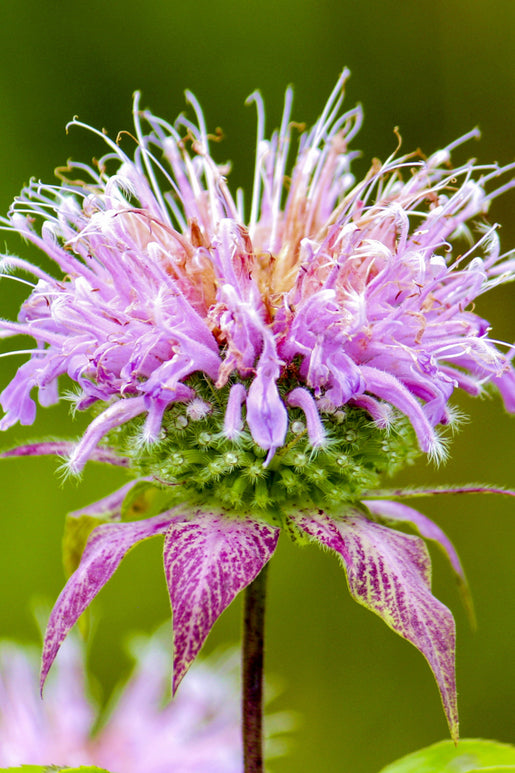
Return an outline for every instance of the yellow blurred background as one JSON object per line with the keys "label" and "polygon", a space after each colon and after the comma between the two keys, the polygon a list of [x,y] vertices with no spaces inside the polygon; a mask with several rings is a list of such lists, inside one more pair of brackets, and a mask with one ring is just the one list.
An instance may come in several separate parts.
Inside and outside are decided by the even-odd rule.
{"label": "yellow blurred background", "polygon": [[[437,0],[433,2],[299,0],[147,2],[27,0],[3,5],[0,29],[0,212],[4,211],[31,175],[52,182],[54,168],[70,157],[86,161],[103,151],[92,137],[75,129],[67,136],[63,127],[73,116],[116,135],[119,129],[131,129],[131,94],[140,88],[144,105],[172,121],[185,106],[183,91],[191,88],[203,105],[209,128],[222,127],[226,138],[216,149],[218,160],[232,159],[231,188],[251,186],[256,114],[243,101],[257,87],[266,99],[268,132],[278,124],[286,85],[295,85],[294,119],[310,123],[316,118],[344,64],[352,70],[345,105],[364,104],[366,125],[353,145],[364,153],[356,168],[363,172],[373,157],[385,158],[397,145],[392,127],[399,126],[405,152],[421,147],[428,154],[478,124],[484,139],[458,152],[457,160],[473,155],[484,161],[510,162],[515,157],[515,4],[511,1]],[[267,631],[267,669],[283,687],[274,708],[294,709],[301,717],[289,757],[272,764],[274,773],[340,772],[371,773],[402,754],[447,736],[435,683],[422,656],[349,598],[337,560],[312,548],[299,549],[283,539],[270,571]],[[514,507],[506,497],[441,497],[416,503],[449,533],[465,565],[474,595],[479,627],[475,634],[468,626],[451,574],[440,555],[434,552],[434,593],[454,610],[458,628],[458,679],[462,734],[514,742],[513,713],[515,678],[514,553]],[[113,490],[124,479],[122,473],[91,465],[80,484],[59,481],[54,460],[25,459],[0,464],[1,554],[0,635],[34,640],[38,635],[29,610],[34,597],[53,602],[63,584],[60,546],[64,514]],[[122,645],[131,632],[152,629],[169,616],[158,539],[133,551],[93,606],[94,625],[89,662],[105,698],[129,666]],[[448,467],[437,470],[422,462],[398,480],[406,484],[484,482],[514,487],[514,422],[504,414],[500,401],[462,399],[458,403],[471,418],[455,441]],[[77,436],[83,423],[71,424],[65,408],[41,409],[35,428],[13,428],[0,439],[2,447],[45,435]],[[479,312],[493,322],[495,338],[514,340],[513,288],[506,287],[481,300]],[[493,205],[490,219],[501,221],[503,249],[515,247],[515,193],[511,192]],[[217,624],[205,649],[239,641],[240,607],[236,602]],[[16,283],[0,281],[1,315],[13,318],[25,292]],[[11,234],[1,233],[2,251],[38,257]],[[4,387],[19,362],[11,358],[0,360],[0,386]]]}

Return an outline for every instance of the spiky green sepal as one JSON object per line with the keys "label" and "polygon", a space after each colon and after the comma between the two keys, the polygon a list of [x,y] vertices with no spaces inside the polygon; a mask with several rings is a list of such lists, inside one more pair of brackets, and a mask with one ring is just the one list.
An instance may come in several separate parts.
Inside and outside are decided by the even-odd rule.
{"label": "spiky green sepal", "polygon": [[269,464],[265,464],[266,452],[255,443],[248,431],[243,430],[235,441],[224,436],[223,421],[229,388],[216,391],[208,380],[195,378],[196,402],[203,401],[205,410],[192,409],[192,404],[176,403],[165,412],[160,440],[150,445],[143,441],[144,418],[136,417],[108,435],[106,442],[121,455],[129,458],[131,471],[138,476],[149,476],[166,487],[173,486],[175,491],[170,493],[171,500],[194,502],[207,501],[229,511],[251,511],[266,514],[293,508],[311,506],[332,509],[360,500],[365,493],[377,487],[384,475],[391,475],[404,465],[412,463],[419,452],[412,428],[404,417],[395,416],[388,429],[380,429],[363,409],[350,406],[322,418],[328,441],[315,449],[309,441],[303,411],[289,407],[289,424],[285,444],[276,451]]}

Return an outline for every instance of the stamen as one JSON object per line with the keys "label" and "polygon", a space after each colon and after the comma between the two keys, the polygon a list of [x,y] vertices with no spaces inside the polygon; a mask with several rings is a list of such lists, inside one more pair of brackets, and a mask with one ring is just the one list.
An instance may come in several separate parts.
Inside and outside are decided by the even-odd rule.
{"label": "stamen", "polygon": [[285,95],[283,113],[282,119],[277,141],[278,143],[274,168],[271,209],[272,209],[272,217],[268,250],[273,254],[277,251],[279,245],[276,243],[277,231],[281,212],[280,208],[281,202],[281,196],[284,189],[284,177],[290,142],[291,135],[290,128],[290,119],[293,100],[293,90],[290,86],[286,91]]}
{"label": "stamen", "polygon": [[255,162],[254,176],[250,218],[249,223],[249,232],[251,239],[253,239],[259,212],[260,202],[260,195],[261,177],[260,172],[262,160],[262,146],[264,141],[265,121],[265,115],[263,99],[259,91],[254,91],[247,99],[245,104],[250,105],[253,101],[256,105],[257,113],[257,132]]}
{"label": "stamen", "polygon": [[[46,354],[46,350],[38,349],[26,349],[24,350],[15,350],[7,352],[0,353],[0,358],[3,358],[11,356],[24,355],[28,354],[33,355],[42,354],[42,355]],[[3,337],[0,332],[0,338]]]}
{"label": "stamen", "polygon": [[4,273],[1,270],[4,266],[0,266],[0,279],[9,279],[15,281],[19,283],[27,286],[33,289],[37,286],[33,283],[16,276]]}

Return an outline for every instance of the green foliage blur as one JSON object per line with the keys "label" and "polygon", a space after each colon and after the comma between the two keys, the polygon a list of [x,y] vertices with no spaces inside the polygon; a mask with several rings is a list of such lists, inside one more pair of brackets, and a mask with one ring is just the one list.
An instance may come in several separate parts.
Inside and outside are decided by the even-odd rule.
{"label": "green foliage blur", "polygon": [[478,773],[482,770],[489,773],[515,773],[515,746],[479,739],[462,739],[456,748],[452,741],[442,741],[408,755],[386,767],[379,773],[457,773]]}
{"label": "green foliage blur", "polygon": [[[0,26],[0,209],[3,213],[31,175],[51,182],[54,168],[70,157],[86,161],[104,151],[93,137],[74,128],[67,136],[63,126],[75,115],[115,137],[120,129],[131,130],[131,92],[142,90],[142,104],[172,121],[185,106],[183,90],[189,87],[202,103],[209,128],[223,127],[225,139],[216,149],[218,160],[232,159],[231,187],[250,186],[254,155],[255,113],[243,101],[257,87],[266,101],[268,133],[279,123],[285,86],[295,85],[294,119],[310,123],[317,117],[343,65],[351,67],[346,106],[364,103],[366,124],[354,144],[364,152],[356,167],[363,173],[373,157],[385,158],[397,146],[393,128],[398,125],[405,153],[419,147],[429,154],[478,124],[484,139],[459,150],[455,159],[508,162],[515,156],[515,73],[513,62],[515,4],[510,0],[482,3],[466,0],[400,3],[396,0],[264,0],[242,3],[234,0],[83,2],[27,0],[3,4]],[[292,709],[301,716],[289,756],[273,764],[274,773],[338,772],[371,773],[404,754],[448,736],[445,721],[430,669],[417,652],[350,599],[337,560],[312,548],[297,548],[283,539],[270,570],[266,668],[282,688],[274,709]],[[490,496],[440,497],[415,503],[447,531],[458,548],[472,586],[478,620],[477,633],[470,630],[449,569],[439,554],[434,554],[434,591],[454,611],[458,629],[458,679],[462,734],[513,742],[513,692],[515,683],[514,536],[513,499]],[[2,591],[0,595],[0,635],[34,640],[39,636],[30,611],[35,602],[53,603],[62,585],[61,540],[65,513],[107,494],[125,480],[123,473],[91,465],[80,484],[60,481],[55,460],[24,459],[0,464]],[[132,552],[93,605],[89,660],[94,678],[105,699],[129,666],[123,643],[132,632],[153,629],[170,615],[157,539]],[[439,471],[423,462],[396,480],[407,484],[485,482],[514,487],[514,422],[504,414],[500,401],[462,398],[459,405],[470,417],[453,444],[451,462]],[[35,428],[13,428],[0,441],[2,447],[44,436],[76,437],[85,423],[72,424],[64,407],[41,410]],[[504,287],[481,300],[480,312],[493,323],[496,339],[514,340],[513,288]],[[515,192],[495,201],[490,217],[503,223],[501,238],[505,250],[515,247]],[[240,606],[236,602],[216,625],[205,649],[240,639]],[[0,279],[0,315],[13,318],[25,292],[19,284]],[[11,234],[0,233],[2,251],[40,258]],[[1,359],[0,386],[4,386],[21,360]]]}

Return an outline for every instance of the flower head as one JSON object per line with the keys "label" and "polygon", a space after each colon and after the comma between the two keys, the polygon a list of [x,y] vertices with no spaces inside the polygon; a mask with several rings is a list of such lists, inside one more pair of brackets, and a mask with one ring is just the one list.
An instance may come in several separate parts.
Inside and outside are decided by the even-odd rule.
{"label": "flower head", "polygon": [[[50,617],[43,659],[44,678],[65,635],[132,546],[148,537],[164,534],[164,561],[174,618],[174,688],[178,684],[218,616],[262,568],[274,552],[280,527],[336,551],[345,566],[351,594],[421,650],[435,673],[453,736],[457,735],[453,618],[431,594],[429,557],[422,540],[391,528],[406,523],[443,546],[462,584],[463,573],[456,554],[444,534],[418,512],[395,503],[386,505],[372,495],[382,479],[422,451],[439,460],[444,454],[439,428],[453,421],[450,399],[456,387],[478,395],[489,382],[499,389],[508,410],[515,411],[515,374],[510,359],[488,335],[488,324],[473,311],[473,300],[497,284],[514,278],[515,260],[501,254],[496,229],[481,221],[491,200],[514,182],[490,190],[490,184],[511,167],[450,165],[451,151],[478,133],[472,132],[427,158],[418,153],[375,161],[362,181],[351,175],[351,143],[363,120],[360,107],[341,114],[345,70],[314,127],[300,135],[297,156],[287,177],[289,147],[297,126],[291,122],[292,92],[287,90],[281,128],[265,141],[263,103],[258,93],[251,96],[258,109],[258,135],[254,181],[248,218],[241,193],[233,198],[226,183],[227,168],[212,160],[203,114],[194,96],[187,94],[197,121],[180,117],[173,126],[134,105],[135,150],[132,156],[104,134],[93,130],[107,145],[107,154],[92,166],[70,162],[58,187],[32,182],[16,200],[4,225],[34,243],[58,265],[58,278],[19,258],[4,257],[4,269],[29,272],[36,282],[16,322],[0,321],[0,336],[31,335],[37,344],[1,396],[3,428],[35,421],[34,386],[44,406],[58,400],[57,379],[66,373],[76,385],[75,408],[95,410],[94,418],[78,443],[47,443],[16,449],[10,454],[55,453],[68,457],[70,470],[79,473],[89,459],[125,465],[135,478],[118,492],[68,519],[66,541],[70,578]],[[479,218],[477,242],[472,239],[469,222]]]}
{"label": "flower head", "polygon": [[[126,685],[120,690],[97,730],[98,710],[89,696],[85,682],[82,652],[76,640],[68,641],[55,671],[50,678],[44,701],[40,699],[37,685],[38,653],[5,641],[0,645],[0,766],[23,764],[45,765],[56,764],[69,766],[92,765],[126,773],[165,773],[173,760],[173,770],[182,773],[236,773],[241,770],[241,750],[237,670],[233,655],[215,656],[196,665],[185,689],[175,701],[169,703],[169,649],[161,635],[146,641],[140,640],[133,649],[136,665]],[[270,727],[287,729],[288,717],[277,714],[271,716]],[[270,739],[270,755],[280,750],[280,740],[276,735]]]}
{"label": "flower head", "polygon": [[223,394],[224,432],[231,440],[246,432],[269,459],[284,445],[296,415],[304,412],[311,447],[323,447],[333,428],[329,417],[344,406],[359,406],[381,426],[389,422],[389,405],[409,418],[422,450],[438,457],[442,453],[435,427],[449,421],[448,400],[457,386],[477,395],[490,380],[500,388],[510,409],[515,401],[514,374],[508,359],[487,336],[488,324],[470,309],[474,299],[494,285],[513,276],[514,262],[501,258],[495,228],[484,228],[480,240],[464,252],[451,246],[456,235],[467,233],[467,221],[486,212],[497,191],[487,193],[487,185],[504,170],[494,167],[450,166],[450,151],[474,133],[427,158],[414,154],[374,163],[364,179],[356,182],[349,169],[355,154],[348,149],[363,119],[359,107],[340,115],[345,71],[313,128],[302,134],[290,178],[285,175],[293,125],[290,120],[292,93],[287,91],[281,129],[265,141],[263,106],[259,94],[253,95],[259,115],[255,176],[249,218],[245,217],[242,196],[233,198],[225,180],[226,168],[216,164],[209,152],[209,138],[198,102],[188,93],[198,122],[181,117],[173,126],[133,104],[137,143],[133,158],[103,133],[109,152],[92,167],[70,162],[59,187],[33,181],[15,201],[6,225],[37,245],[55,262],[62,276],[56,278],[18,258],[4,257],[4,270],[19,269],[33,275],[36,283],[16,322],[1,322],[2,335],[29,334],[38,345],[2,395],[4,429],[16,422],[31,424],[36,414],[31,389],[38,387],[40,403],[47,405],[58,399],[57,378],[66,373],[78,387],[76,407],[103,406],[70,457],[71,468],[79,472],[107,432],[142,415],[141,441],[150,445],[160,439],[166,410],[176,404],[184,405],[187,418],[196,402],[206,400],[198,381]]}

